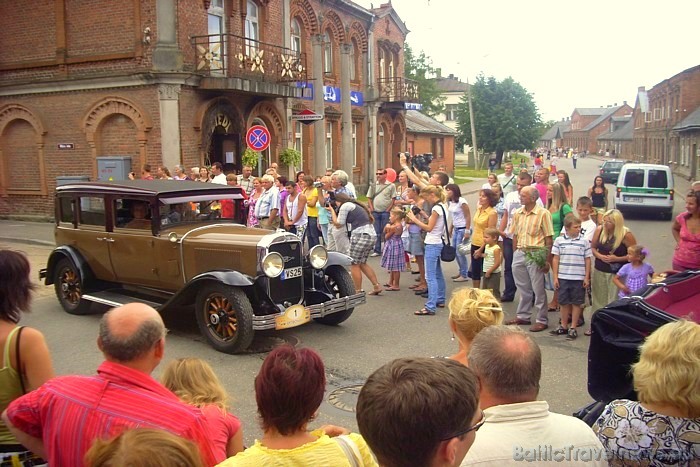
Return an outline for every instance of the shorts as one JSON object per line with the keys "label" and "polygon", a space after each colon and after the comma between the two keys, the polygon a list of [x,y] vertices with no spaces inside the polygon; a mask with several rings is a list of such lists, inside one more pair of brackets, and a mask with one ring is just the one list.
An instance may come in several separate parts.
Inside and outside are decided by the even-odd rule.
{"label": "shorts", "polygon": [[352,259],[352,264],[366,264],[370,254],[374,247],[377,238],[376,234],[361,233],[359,234],[352,234],[350,238],[350,244],[349,255]]}
{"label": "shorts", "polygon": [[559,279],[558,302],[561,305],[574,305],[583,306],[585,302],[585,296],[586,290],[583,286],[583,280],[577,280]]}
{"label": "shorts", "polygon": [[408,244],[406,250],[411,254],[415,256],[424,256],[425,252],[424,247],[424,241],[420,232],[412,233],[409,232]]}
{"label": "shorts", "polygon": [[471,249],[471,266],[470,277],[474,280],[480,280],[482,275],[483,265],[483,260],[484,260],[483,256],[478,259],[474,258],[474,253],[480,249],[480,247],[472,244]]}

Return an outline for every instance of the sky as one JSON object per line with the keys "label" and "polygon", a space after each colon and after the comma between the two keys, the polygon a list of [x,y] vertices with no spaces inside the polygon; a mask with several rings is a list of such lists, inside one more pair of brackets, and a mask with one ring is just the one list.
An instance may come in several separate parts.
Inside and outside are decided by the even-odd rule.
{"label": "sky", "polygon": [[[634,108],[638,86],[645,86],[647,91],[660,82],[684,70],[700,64],[700,0],[588,0],[577,2],[552,0],[392,0],[392,5],[409,30],[407,41],[415,53],[424,52],[442,72],[442,76],[453,74],[463,81],[473,81],[480,73],[501,80],[510,76],[532,94],[544,121],[570,117],[575,107],[596,107],[627,103]],[[387,0],[353,0],[364,7],[377,6]]]}

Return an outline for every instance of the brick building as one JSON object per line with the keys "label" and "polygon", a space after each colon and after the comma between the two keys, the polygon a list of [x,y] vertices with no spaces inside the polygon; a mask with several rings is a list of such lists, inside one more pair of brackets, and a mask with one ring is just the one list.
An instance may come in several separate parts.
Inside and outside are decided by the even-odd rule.
{"label": "brick building", "polygon": [[458,133],[451,128],[440,122],[416,110],[408,110],[405,117],[406,123],[406,146],[408,151],[412,154],[421,154],[430,153],[434,155],[431,164],[431,170],[441,170],[450,173],[454,173],[455,159],[455,139]]}
{"label": "brick building", "polygon": [[[405,149],[405,103],[417,101],[417,86],[403,78],[403,46],[408,31],[390,3],[368,11],[349,0],[154,0],[70,2],[65,0],[39,0],[29,9],[18,3],[8,4],[0,18],[0,174],[0,214],[52,215],[52,193],[58,176],[82,175],[97,179],[97,157],[126,155],[137,174],[143,164],[192,167],[221,161],[227,171],[240,170],[246,130],[254,124],[265,126],[270,133],[270,148],[263,152],[263,167],[273,161],[284,148],[295,147],[303,153],[302,169],[318,175],[330,166],[345,169],[359,186],[368,183],[375,164],[391,166],[393,154]],[[295,115],[310,109],[324,118],[306,127]]]}
{"label": "brick building", "polygon": [[571,129],[564,134],[563,143],[565,147],[577,148],[581,151],[587,151],[590,153],[594,153],[598,151],[598,146],[597,137],[609,130],[608,121],[610,117],[616,117],[620,116],[631,115],[634,110],[625,102],[619,106],[617,104],[603,108],[575,108],[571,117]]}
{"label": "brick building", "polygon": [[615,154],[615,158],[632,159],[633,153],[633,140],[634,122],[632,114],[621,117],[610,117],[608,123],[609,127],[609,131],[602,134],[597,138],[599,152],[609,150],[611,154]]}
{"label": "brick building", "polygon": [[556,123],[546,131],[540,138],[539,143],[539,147],[550,149],[561,147],[564,147],[564,134],[571,130],[571,122],[568,117]]}

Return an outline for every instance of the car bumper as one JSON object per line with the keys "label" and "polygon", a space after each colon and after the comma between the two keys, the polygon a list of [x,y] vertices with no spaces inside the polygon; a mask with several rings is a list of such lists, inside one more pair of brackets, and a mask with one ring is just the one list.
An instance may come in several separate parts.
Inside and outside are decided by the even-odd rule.
{"label": "car bumper", "polygon": [[[333,299],[319,304],[309,305],[305,307],[309,310],[311,319],[322,318],[331,314],[351,309],[359,305],[366,303],[366,292],[361,292],[349,296]],[[263,330],[276,329],[276,318],[284,314],[284,312],[261,316],[253,316],[253,330],[258,331]]]}

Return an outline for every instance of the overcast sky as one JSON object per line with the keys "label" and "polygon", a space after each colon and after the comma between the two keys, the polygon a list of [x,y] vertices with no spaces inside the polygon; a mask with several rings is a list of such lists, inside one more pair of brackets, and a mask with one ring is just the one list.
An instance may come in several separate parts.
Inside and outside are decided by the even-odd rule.
{"label": "overcast sky", "polygon": [[[424,51],[442,71],[443,77],[451,74],[472,82],[479,73],[501,79],[511,76],[532,94],[544,120],[559,120],[570,115],[575,107],[598,107],[627,101],[633,108],[638,86],[645,86],[648,90],[661,81],[700,63],[700,0],[588,0],[581,2],[555,0],[392,0],[394,8],[410,30],[407,41],[415,52]],[[353,0],[364,7],[379,6],[381,0]]]}

